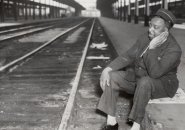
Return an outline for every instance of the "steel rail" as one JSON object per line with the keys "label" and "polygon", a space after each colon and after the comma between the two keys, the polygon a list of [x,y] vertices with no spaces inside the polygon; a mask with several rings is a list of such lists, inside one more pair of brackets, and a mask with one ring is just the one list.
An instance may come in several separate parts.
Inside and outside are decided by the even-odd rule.
{"label": "steel rail", "polygon": [[47,27],[34,30],[31,31],[26,33],[22,33],[8,37],[5,38],[0,40],[0,42],[6,41],[9,40],[20,37],[27,35],[28,35],[42,31],[46,30],[53,27],[54,26],[56,25],[52,25],[48,27]]}
{"label": "steel rail", "polygon": [[68,101],[62,117],[61,123],[60,124],[58,130],[67,130],[67,127],[70,117],[74,104],[76,94],[77,90],[81,75],[84,64],[88,49],[90,42],[90,41],[92,34],[94,26],[95,20],[95,18],[91,27],[89,35],[87,40],[86,45],[84,49],[82,57],[79,65],[78,68],[74,81],[72,87]]}
{"label": "steel rail", "polygon": [[38,28],[39,27],[43,27],[47,25],[52,24],[58,23],[58,19],[57,21],[50,21],[49,23],[45,23],[45,21],[43,24],[39,23],[39,25],[35,25],[35,23],[32,24],[34,25],[22,26],[24,27],[19,27],[12,29],[1,31],[0,30],[0,35],[7,34],[8,33],[12,33],[18,31],[23,31],[29,29]]}
{"label": "steel rail", "polygon": [[32,28],[34,26],[29,25],[31,26],[21,27],[20,27],[12,29],[1,31],[0,30],[0,35],[9,33],[17,31],[20,31]]}
{"label": "steel rail", "polygon": [[63,32],[59,34],[47,42],[37,48],[21,57],[5,65],[1,67],[0,68],[0,72],[1,72],[12,66],[25,59],[29,57],[39,51],[53,42],[60,37],[68,33],[76,28],[80,26],[89,20],[89,19],[83,21],[77,25],[73,26],[74,27],[69,28]]}

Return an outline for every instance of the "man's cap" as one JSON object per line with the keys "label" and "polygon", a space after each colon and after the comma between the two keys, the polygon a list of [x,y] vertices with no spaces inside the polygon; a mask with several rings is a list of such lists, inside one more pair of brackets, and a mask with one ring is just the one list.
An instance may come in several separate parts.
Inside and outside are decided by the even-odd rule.
{"label": "man's cap", "polygon": [[171,27],[173,27],[173,26],[176,22],[176,18],[175,17],[172,13],[171,11],[164,9],[160,8],[162,9],[160,9],[156,12],[155,16],[159,16],[160,17],[170,24]]}

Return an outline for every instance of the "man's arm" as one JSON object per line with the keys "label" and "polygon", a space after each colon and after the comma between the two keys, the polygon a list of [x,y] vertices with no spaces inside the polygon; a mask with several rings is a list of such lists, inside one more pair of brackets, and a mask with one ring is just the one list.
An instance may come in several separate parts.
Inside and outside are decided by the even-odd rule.
{"label": "man's arm", "polygon": [[177,66],[180,61],[181,53],[180,49],[175,51],[174,49],[169,50],[166,52],[165,53],[162,57],[158,57],[158,55],[155,50],[156,49],[150,49],[152,50],[148,50],[147,54],[145,58],[147,58],[144,61],[147,68],[148,74],[153,78],[159,78],[175,67]]}
{"label": "man's arm", "polygon": [[110,85],[110,81],[109,72],[113,71],[114,70],[118,70],[125,67],[133,62],[135,58],[137,51],[138,51],[139,41],[138,41],[125,53],[124,53],[111,62],[103,71],[100,78],[100,85],[103,91],[104,91],[106,85],[110,86],[108,85]]}
{"label": "man's arm", "polygon": [[138,39],[137,42],[128,50],[124,53],[119,56],[111,62],[108,66],[109,67],[113,69],[111,70],[118,70],[122,68],[126,67],[131,64],[132,64],[136,57],[136,55],[138,51],[140,42],[139,41]]}

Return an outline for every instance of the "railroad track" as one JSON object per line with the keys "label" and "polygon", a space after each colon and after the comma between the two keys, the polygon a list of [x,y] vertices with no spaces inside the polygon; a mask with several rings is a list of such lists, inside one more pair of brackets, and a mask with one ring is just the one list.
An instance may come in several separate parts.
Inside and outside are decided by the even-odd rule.
{"label": "railroad track", "polygon": [[[8,41],[0,42],[0,71],[3,71],[5,66],[9,63],[8,67],[13,64],[11,62],[31,52],[37,48],[40,47],[47,45],[49,41],[52,42],[53,37],[56,37],[57,35],[65,33],[69,29],[74,27],[82,21],[86,19],[67,19],[61,23],[63,25],[59,25],[50,29],[38,33],[38,32],[28,36],[20,37],[15,37]],[[6,66],[5,68],[7,68]],[[18,50],[20,51],[17,51]]]}
{"label": "railroad track", "polygon": [[31,29],[39,27],[48,26],[54,24],[55,24],[62,21],[61,19],[60,21],[58,20],[54,21],[56,20],[52,21],[51,21],[47,23],[46,22],[35,24],[36,23],[25,25],[23,23],[22,27],[20,24],[18,27],[13,27],[10,29],[8,29],[0,31],[0,35],[3,35],[15,32],[25,31],[23,30]]}
{"label": "railroad track", "polygon": [[[102,71],[107,65],[111,61],[117,56],[117,54],[111,42],[101,26],[97,19],[97,21],[94,27],[90,43],[89,44],[88,52],[86,56],[86,59],[84,63],[83,70],[81,74],[81,78],[78,85],[78,89],[76,94],[75,101],[71,116],[68,123],[66,123],[66,127],[61,128],[60,130],[99,130],[106,121],[106,115],[96,109],[98,103],[101,95],[102,91],[99,84],[99,79]],[[125,93],[123,93],[121,98],[118,99],[116,116],[120,126],[118,130],[129,130],[130,126],[126,123],[128,115],[129,114],[132,96]]]}
{"label": "railroad track", "polygon": [[[90,130],[99,129],[102,124],[104,123],[106,118],[96,111],[96,105],[98,102],[101,92],[99,85],[99,77],[103,69],[116,55],[114,49],[100,25],[97,21],[90,19],[92,20],[86,20],[79,24],[66,30],[60,34],[59,34],[37,48],[23,56],[16,59],[0,67],[0,70],[2,74],[0,78],[0,130],[34,130]],[[124,101],[125,105],[124,111],[128,111],[129,105],[129,101]],[[119,113],[118,116],[125,119],[126,116]]]}
{"label": "railroad track", "polygon": [[0,80],[1,85],[0,90],[0,115],[0,129],[12,130],[31,130],[35,129],[38,130],[42,129],[47,130],[58,129],[63,115],[64,110],[68,101],[69,95],[72,89],[70,84],[75,76],[77,71],[79,62],[80,62],[85,44],[90,40],[90,35],[88,34],[92,31],[91,26],[93,22],[92,20],[87,20],[65,31],[49,41],[44,45],[36,50],[33,54],[31,53],[24,58],[20,58],[17,62],[9,62],[13,64],[6,68],[6,65],[1,67],[2,72],[5,69],[12,70],[6,72],[1,75]]}
{"label": "railroad track", "polygon": [[67,19],[63,20],[61,20],[51,21],[47,23],[44,22],[43,24],[41,23],[40,23],[37,25],[36,26],[34,22],[33,25],[29,24],[28,26],[23,25],[23,27],[20,27],[7,30],[1,31],[0,32],[0,42],[8,41],[9,40],[22,37],[25,36],[32,35],[32,34],[47,30],[48,29],[53,28],[57,26],[61,26],[62,24],[67,23],[66,21]]}

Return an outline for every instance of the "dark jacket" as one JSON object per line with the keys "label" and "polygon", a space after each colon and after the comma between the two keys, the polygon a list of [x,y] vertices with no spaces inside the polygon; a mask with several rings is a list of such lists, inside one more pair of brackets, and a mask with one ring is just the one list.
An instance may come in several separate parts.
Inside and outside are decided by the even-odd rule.
{"label": "dark jacket", "polygon": [[152,78],[161,80],[163,84],[164,88],[170,97],[173,97],[176,92],[178,88],[178,84],[179,84],[176,73],[177,73],[177,68],[180,63],[180,59],[182,52],[180,47],[174,37],[173,37],[170,33],[166,41],[160,46],[154,49],[148,50],[146,52],[142,57],[140,57],[142,53],[146,48],[149,45],[150,41],[148,37],[148,33],[144,33],[146,34],[141,35],[134,45],[125,53],[122,54],[114,60],[107,66],[111,67],[113,70],[117,70],[125,68],[130,68],[126,70],[127,74],[125,78],[129,81],[135,81],[139,78],[143,77],[144,76],[148,76]]}

